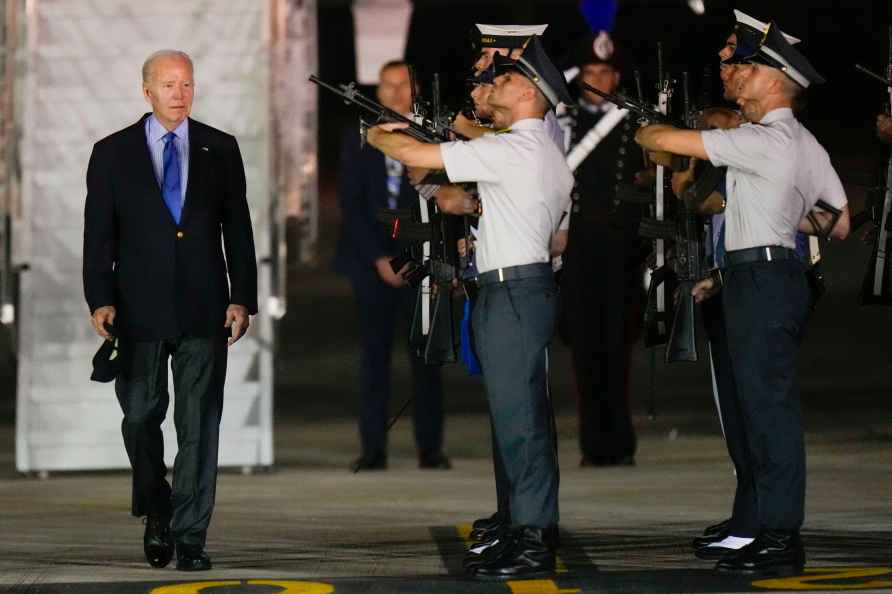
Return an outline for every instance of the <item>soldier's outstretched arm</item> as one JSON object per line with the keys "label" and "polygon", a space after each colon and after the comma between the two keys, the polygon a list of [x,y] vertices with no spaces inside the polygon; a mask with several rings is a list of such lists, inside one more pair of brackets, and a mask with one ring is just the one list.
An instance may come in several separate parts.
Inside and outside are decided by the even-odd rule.
{"label": "soldier's outstretched arm", "polygon": [[704,159],[708,159],[700,132],[695,130],[682,130],[669,125],[661,124],[655,124],[639,128],[634,140],[646,150],[668,152],[673,154]]}
{"label": "soldier's outstretched arm", "polygon": [[420,167],[428,169],[443,169],[444,166],[439,145],[424,143],[398,132],[401,129],[407,128],[408,124],[400,123],[386,123],[369,128],[367,138],[368,143],[378,149],[386,155],[411,167]]}

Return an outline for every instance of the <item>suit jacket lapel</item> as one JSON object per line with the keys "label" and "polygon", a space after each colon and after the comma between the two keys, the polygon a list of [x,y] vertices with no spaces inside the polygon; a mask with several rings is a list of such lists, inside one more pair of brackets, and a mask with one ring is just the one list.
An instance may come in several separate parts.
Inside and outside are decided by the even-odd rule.
{"label": "suit jacket lapel", "polygon": [[163,205],[163,198],[159,182],[156,177],[151,155],[146,138],[145,125],[145,119],[151,114],[146,114],[132,127],[131,144],[135,159],[134,166],[137,174],[137,178],[139,185],[152,189]]}

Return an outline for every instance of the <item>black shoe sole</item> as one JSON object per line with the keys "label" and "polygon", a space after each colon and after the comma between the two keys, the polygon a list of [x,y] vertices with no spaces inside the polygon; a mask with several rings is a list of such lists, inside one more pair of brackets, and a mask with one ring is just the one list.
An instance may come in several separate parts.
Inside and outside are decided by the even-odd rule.
{"label": "black shoe sole", "polygon": [[737,575],[741,576],[762,578],[775,577],[790,577],[803,575],[804,571],[804,566],[796,566],[790,565],[756,569],[730,568],[718,567],[714,568],[716,572],[723,575]]}
{"label": "black shoe sole", "polygon": [[483,581],[499,581],[538,579],[546,579],[555,577],[555,570],[550,570],[532,571],[515,574],[486,574],[475,571],[469,572],[470,577],[476,580]]}
{"label": "black shoe sole", "polygon": [[694,550],[694,556],[699,559],[710,561],[717,561],[729,555],[738,552],[734,549],[713,547],[702,547]]}
{"label": "black shoe sole", "polygon": [[164,568],[169,564],[173,557],[173,547],[169,547],[162,545],[145,545],[144,548],[145,557],[150,566],[154,568]]}

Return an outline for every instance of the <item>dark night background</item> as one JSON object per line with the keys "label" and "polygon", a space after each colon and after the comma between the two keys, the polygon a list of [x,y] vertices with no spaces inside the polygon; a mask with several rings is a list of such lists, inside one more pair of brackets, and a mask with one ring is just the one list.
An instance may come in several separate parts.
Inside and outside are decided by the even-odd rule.
{"label": "dark night background", "polygon": [[[641,70],[647,95],[657,78],[656,43],[663,43],[666,70],[674,74],[689,71],[693,97],[699,97],[699,83],[707,66],[711,69],[711,98],[719,99],[716,55],[733,26],[734,7],[764,21],[775,20],[784,31],[803,39],[800,49],[829,81],[826,85],[810,88],[806,95],[807,107],[801,118],[837,160],[877,155],[882,148],[872,140],[875,117],[888,97],[882,85],[853,69],[856,62],[882,73],[888,58],[888,25],[892,23],[892,3],[887,0],[817,0],[802,2],[705,0],[706,12],[701,17],[694,14],[683,0],[620,0],[613,38],[622,57],[625,80],[630,81],[633,69]],[[474,23],[507,24],[550,24],[543,38],[549,54],[560,65],[572,42],[588,32],[575,0],[518,0],[512,1],[414,0],[405,58],[415,65],[422,79],[438,71],[451,104],[456,107],[464,88],[462,82],[472,61],[469,37]],[[321,78],[343,82],[356,79],[350,1],[322,0],[319,10],[319,69]],[[346,112],[337,102],[321,98],[322,166],[333,167],[333,145],[339,137],[331,128],[343,124]]]}

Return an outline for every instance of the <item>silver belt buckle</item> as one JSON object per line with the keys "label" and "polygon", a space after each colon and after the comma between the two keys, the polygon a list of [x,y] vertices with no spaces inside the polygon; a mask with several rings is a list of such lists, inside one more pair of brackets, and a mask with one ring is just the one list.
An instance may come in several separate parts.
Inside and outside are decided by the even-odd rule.
{"label": "silver belt buckle", "polygon": [[499,282],[504,282],[503,269],[499,267],[498,272]]}
{"label": "silver belt buckle", "polygon": [[768,262],[772,261],[771,249],[768,245],[764,248],[765,250],[766,258]]}

